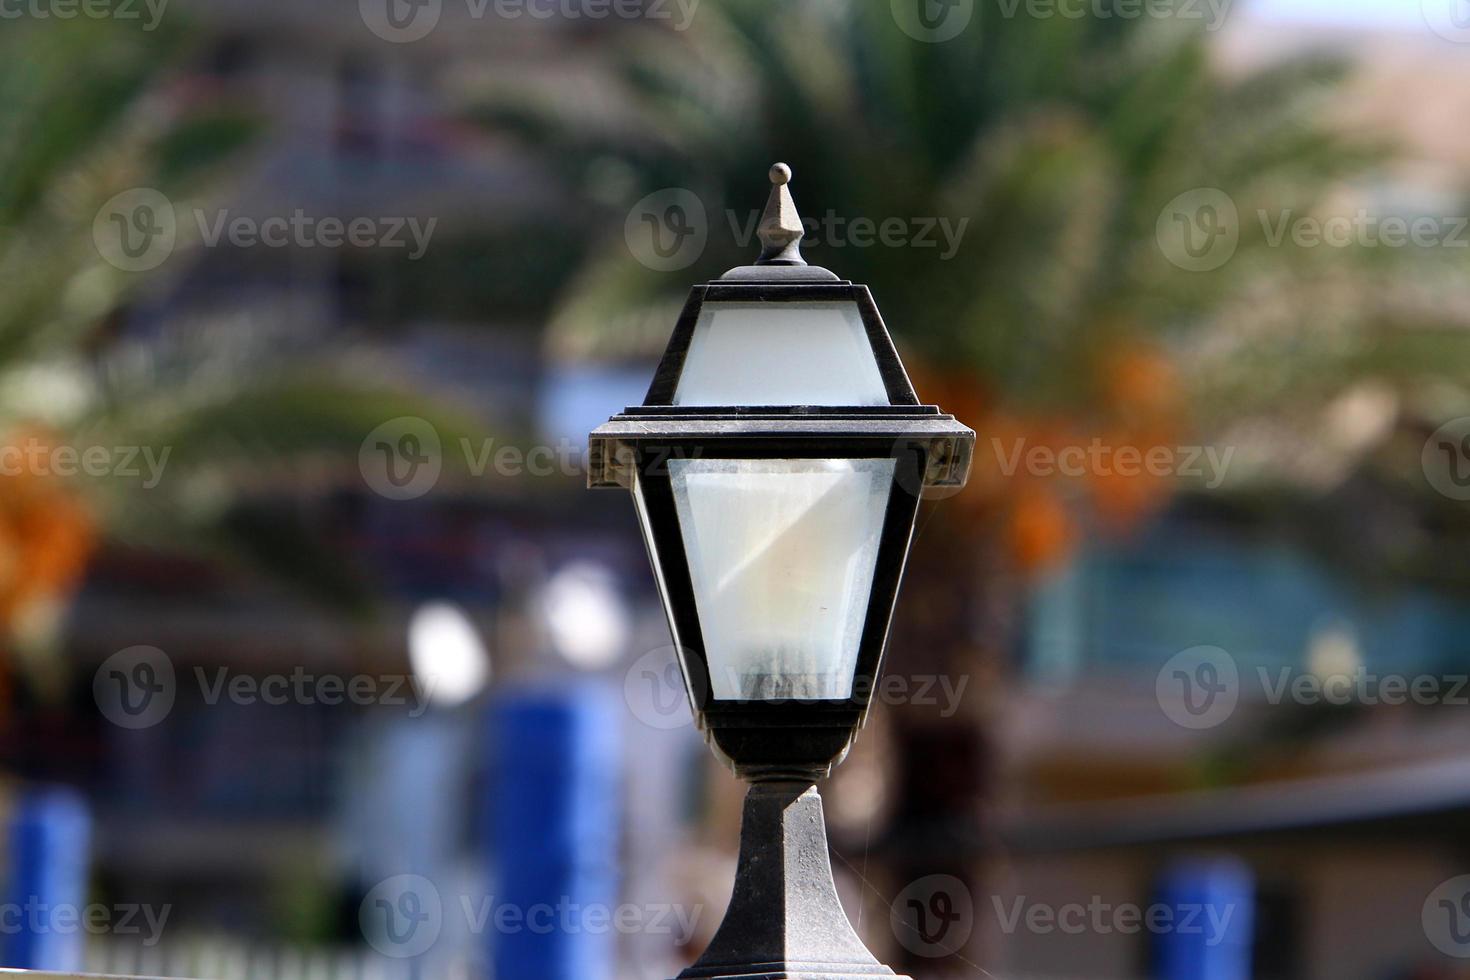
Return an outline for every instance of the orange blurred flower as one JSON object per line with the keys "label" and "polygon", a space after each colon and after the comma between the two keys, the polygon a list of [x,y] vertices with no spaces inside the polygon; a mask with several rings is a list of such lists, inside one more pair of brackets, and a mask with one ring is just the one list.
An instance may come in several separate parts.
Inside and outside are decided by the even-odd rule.
{"label": "orange blurred flower", "polygon": [[[19,621],[34,607],[66,598],[77,586],[95,546],[96,528],[92,516],[74,489],[44,464],[45,454],[55,448],[53,434],[31,427],[16,430],[0,444],[0,450],[10,465],[0,467],[0,630],[11,634]],[[5,451],[35,446],[38,441],[44,449],[40,456]]]}
{"label": "orange blurred flower", "polygon": [[1006,535],[1011,555],[1022,571],[1033,574],[1063,559],[1074,547],[1077,535],[1073,518],[1057,494],[1044,484],[1034,483],[1015,500],[1007,519]]}
{"label": "orange blurred flower", "polygon": [[1130,338],[1116,342],[1093,363],[1093,379],[1078,384],[1094,393],[1094,403],[1067,414],[1022,414],[1000,403],[982,379],[955,371],[942,371],[913,357],[913,380],[924,401],[940,404],[978,433],[969,485],[958,498],[959,510],[972,523],[1000,528],[1016,567],[1031,573],[1064,559],[1081,538],[1078,510],[1089,506],[1103,525],[1118,530],[1131,528],[1165,503],[1174,488],[1174,465],[1186,407],[1177,371],[1162,349]]}

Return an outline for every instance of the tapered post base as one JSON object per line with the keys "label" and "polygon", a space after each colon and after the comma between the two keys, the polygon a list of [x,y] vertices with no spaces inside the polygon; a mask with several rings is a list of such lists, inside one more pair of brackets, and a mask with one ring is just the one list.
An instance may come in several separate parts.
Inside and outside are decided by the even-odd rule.
{"label": "tapered post base", "polygon": [[704,955],[676,980],[870,980],[875,977],[895,978],[894,972],[877,961],[854,932],[838,900],[831,870],[821,797],[810,781],[779,781],[752,784],[744,803],[738,871],[728,912]]}

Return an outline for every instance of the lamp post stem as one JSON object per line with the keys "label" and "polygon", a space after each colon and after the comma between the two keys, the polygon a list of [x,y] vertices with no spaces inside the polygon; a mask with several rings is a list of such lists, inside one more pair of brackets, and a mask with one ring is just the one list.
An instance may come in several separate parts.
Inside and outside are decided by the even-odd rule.
{"label": "lamp post stem", "polygon": [[821,797],[812,781],[783,779],[757,782],[750,787],[744,803],[739,861],[732,897],[726,916],[703,956],[679,976],[678,980],[855,980],[896,975],[876,960],[854,932],[839,902],[832,876]]}

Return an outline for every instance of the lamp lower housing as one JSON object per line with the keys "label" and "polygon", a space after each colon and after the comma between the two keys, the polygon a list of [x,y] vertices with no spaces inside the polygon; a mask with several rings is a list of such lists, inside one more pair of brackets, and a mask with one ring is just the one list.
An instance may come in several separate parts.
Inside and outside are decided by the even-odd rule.
{"label": "lamp lower housing", "polygon": [[864,721],[864,711],[848,703],[792,705],[783,710],[749,710],[710,701],[701,711],[707,741],[715,752],[739,777],[754,782],[786,779],[810,782],[829,776],[832,769],[844,759]]}
{"label": "lamp lower housing", "polygon": [[813,783],[803,780],[773,780],[753,783],[744,803],[738,871],[728,912],[703,956],[676,980],[870,980],[877,977],[902,979],[869,952],[856,934],[840,904],[832,877],[821,799]]}

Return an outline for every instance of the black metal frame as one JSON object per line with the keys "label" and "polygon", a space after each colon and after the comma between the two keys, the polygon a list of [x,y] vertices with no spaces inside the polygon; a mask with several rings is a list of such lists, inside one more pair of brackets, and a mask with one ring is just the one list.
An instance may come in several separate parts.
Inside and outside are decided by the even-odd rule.
{"label": "black metal frame", "polygon": [[[712,746],[744,777],[755,779],[799,779],[823,777],[842,758],[864,721],[881,671],[889,627],[923,491],[964,484],[975,434],[933,406],[921,406],[867,288],[847,282],[729,284],[718,281],[693,288],[642,406],[628,409],[591,433],[588,484],[593,487],[626,487],[635,493],[693,709]],[[667,464],[676,458],[893,458],[896,462],[859,648],[852,697],[840,700],[720,700],[713,698],[708,662]],[[676,406],[672,403],[700,313],[705,302],[809,303],[855,301],[891,403],[883,406]]]}

